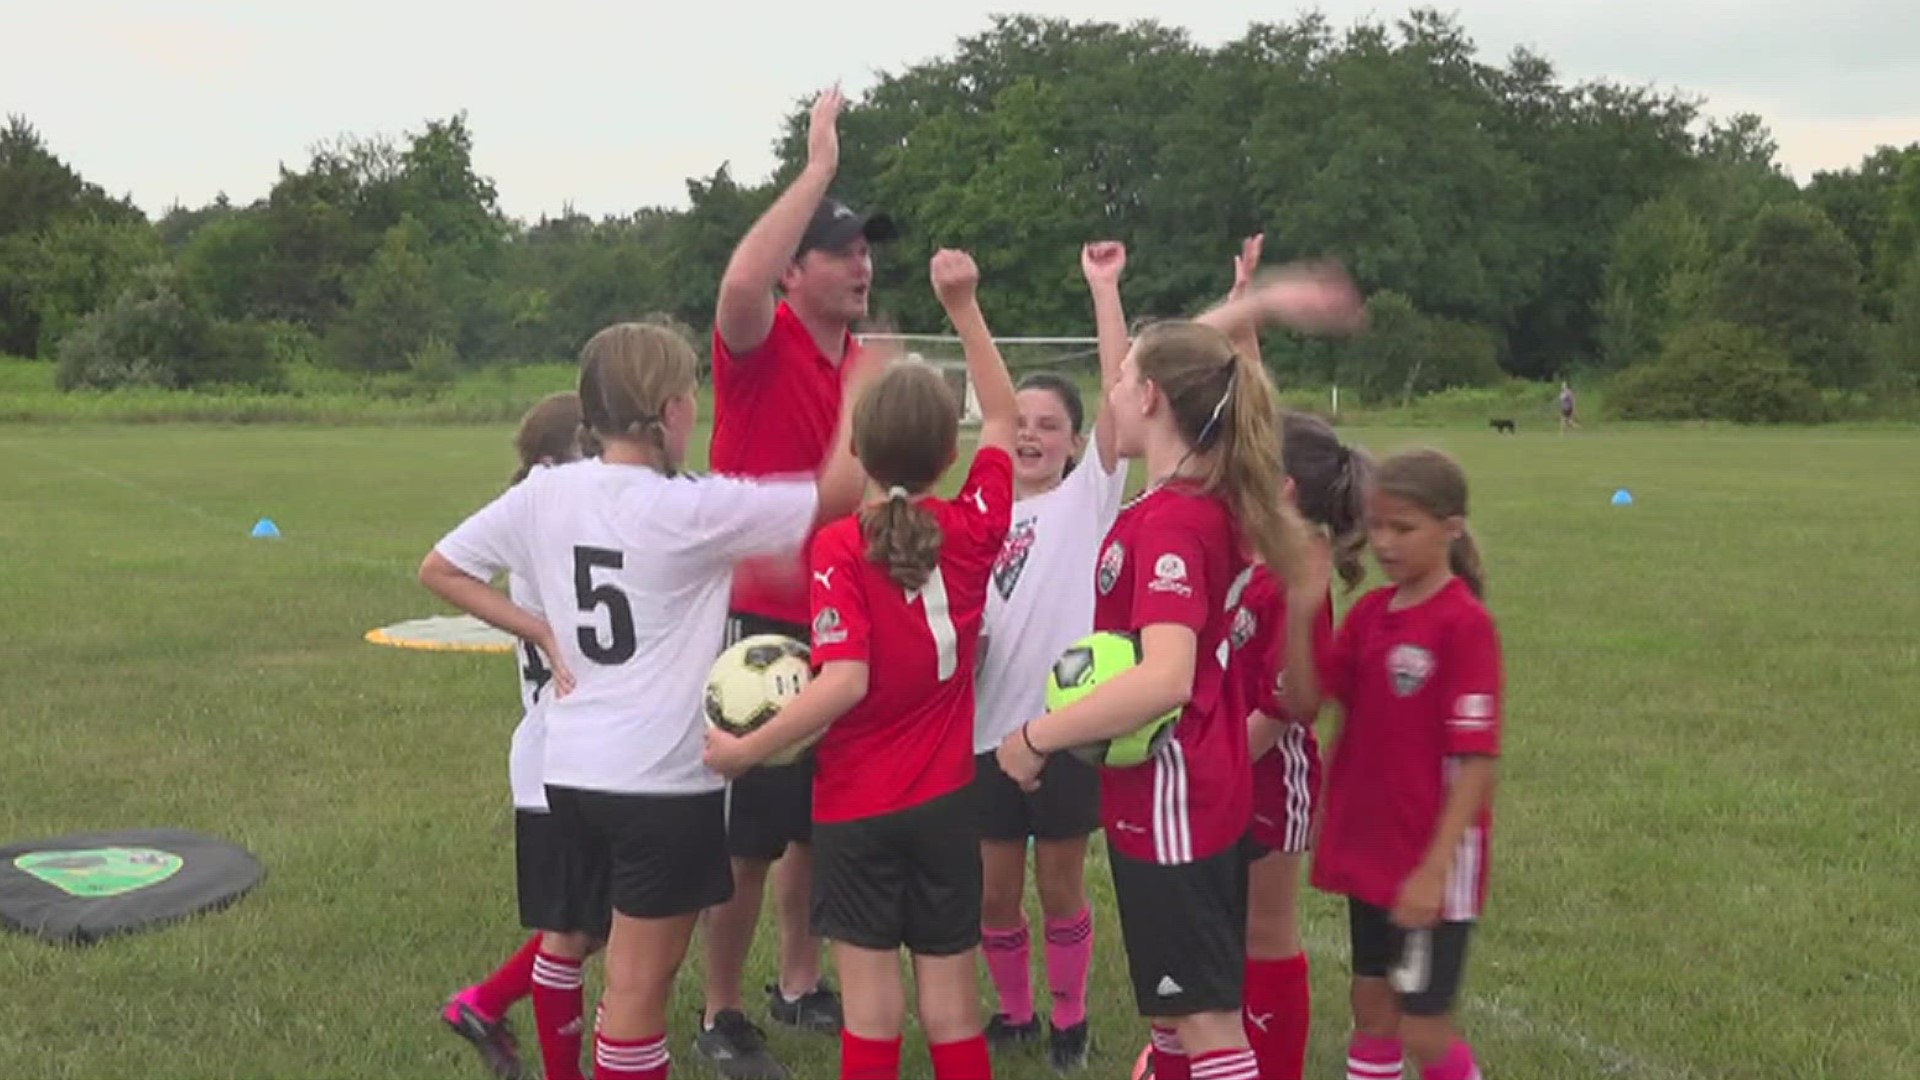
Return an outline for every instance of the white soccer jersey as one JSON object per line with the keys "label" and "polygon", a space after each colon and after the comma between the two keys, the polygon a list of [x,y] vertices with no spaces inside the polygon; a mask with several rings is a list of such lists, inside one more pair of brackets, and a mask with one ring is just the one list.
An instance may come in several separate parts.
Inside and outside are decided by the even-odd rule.
{"label": "white soccer jersey", "polygon": [[1123,458],[1110,474],[1102,468],[1098,452],[1090,452],[1052,491],[1013,503],[1011,528],[992,573],[977,671],[975,753],[989,752],[1023,723],[1044,714],[1048,670],[1062,652],[1093,629],[1095,568],[1101,545],[1123,502],[1129,469]]}
{"label": "white soccer jersey", "polygon": [[[513,654],[523,708],[523,718],[512,734],[508,770],[513,803],[516,809],[545,812],[548,808],[544,788],[545,705],[550,692],[551,671],[537,649],[524,641],[518,642]],[[508,594],[517,605],[544,618],[544,610],[532,585],[518,574],[510,574]]]}
{"label": "white soccer jersey", "polygon": [[704,688],[708,673],[721,648],[733,565],[744,558],[791,554],[804,545],[817,508],[817,492],[811,480],[757,482],[725,477],[668,478],[644,467],[607,464],[596,459],[538,471],[465,521],[436,546],[441,555],[465,572],[487,580],[506,569],[531,581],[577,684],[567,697],[546,697],[543,781],[550,785],[617,793],[688,794],[720,790],[725,782],[702,765]]}

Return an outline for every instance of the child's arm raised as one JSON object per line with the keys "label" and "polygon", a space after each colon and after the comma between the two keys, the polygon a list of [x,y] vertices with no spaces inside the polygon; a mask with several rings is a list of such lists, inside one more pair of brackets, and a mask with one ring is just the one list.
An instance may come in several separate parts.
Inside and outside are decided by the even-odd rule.
{"label": "child's arm raised", "polygon": [[1102,390],[1094,428],[1094,445],[1104,472],[1111,474],[1118,462],[1115,444],[1113,415],[1105,406],[1108,394],[1120,378],[1121,366],[1130,348],[1130,342],[1119,284],[1126,264],[1126,247],[1119,242],[1105,241],[1086,244],[1081,255],[1082,268],[1090,288],[1095,319]]}
{"label": "child's arm raised", "polygon": [[[1234,282],[1227,299],[1232,300],[1246,295],[1252,285],[1260,264],[1265,234],[1255,234],[1244,240],[1234,262]],[[1233,328],[1228,334],[1237,352],[1243,353],[1257,364],[1261,362],[1258,327],[1251,323],[1244,323]]]}
{"label": "child's arm raised", "polygon": [[930,264],[930,276],[936,294],[962,342],[969,379],[980,405],[982,420],[978,438],[979,448],[995,447],[1011,452],[1018,424],[1018,409],[1013,383],[977,302],[978,268],[970,255],[963,251],[943,249],[935,253]]}
{"label": "child's arm raised", "polygon": [[1352,280],[1334,263],[1297,263],[1257,277],[1244,294],[1234,297],[1199,316],[1197,322],[1215,327],[1234,340],[1242,340],[1247,333],[1271,322],[1299,332],[1320,335],[1352,334],[1364,328],[1367,313]]}

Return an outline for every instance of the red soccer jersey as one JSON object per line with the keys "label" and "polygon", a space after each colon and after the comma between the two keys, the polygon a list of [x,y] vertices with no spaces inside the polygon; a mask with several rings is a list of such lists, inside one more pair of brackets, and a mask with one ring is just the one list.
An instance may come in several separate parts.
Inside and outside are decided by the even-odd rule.
{"label": "red soccer jersey", "polygon": [[[1249,567],[1230,604],[1235,607],[1228,676],[1232,692],[1236,694],[1234,712],[1244,718],[1256,710],[1276,720],[1289,721],[1282,684],[1285,665],[1287,598],[1284,586],[1264,564]],[[1275,743],[1253,762],[1253,834],[1256,840],[1273,850],[1296,853],[1306,850],[1321,777],[1319,746],[1309,721],[1283,730]],[[1332,603],[1330,596],[1315,624],[1314,655],[1325,655],[1333,639]]]}
{"label": "red soccer jersey", "polygon": [[[768,338],[751,352],[735,357],[715,330],[713,342],[714,422],[709,455],[710,471],[740,476],[811,474],[818,470],[830,449],[842,403],[842,374],[859,347],[849,334],[843,360],[838,365],[822,352],[800,319],[784,301],[778,303]],[[803,626],[809,615],[803,562],[797,559],[743,563],[735,570],[731,609]]]}
{"label": "red soccer jersey", "polygon": [[[1229,664],[1230,677],[1243,718],[1255,710],[1280,721],[1290,718],[1284,703],[1282,678],[1286,661],[1286,634],[1287,600],[1283,585],[1264,563],[1245,570],[1245,583],[1228,602],[1235,608],[1231,633],[1232,654]],[[1315,624],[1314,655],[1327,655],[1333,640],[1332,602],[1330,596]]]}
{"label": "red soccer jersey", "polygon": [[869,560],[857,516],[836,521],[820,531],[812,546],[812,661],[817,666],[851,659],[869,664],[866,698],[832,724],[816,749],[814,820],[835,823],[900,811],[963,788],[973,780],[974,665],[992,567],[1009,530],[1012,500],[1012,458],[1003,449],[981,449],[961,491],[953,500],[925,499],[919,504],[935,516],[943,534],[939,567],[923,588],[911,594],[891,579],[886,567]]}
{"label": "red soccer jersey", "polygon": [[[1446,799],[1456,756],[1498,756],[1503,686],[1500,641],[1491,617],[1463,580],[1455,579],[1423,604],[1393,611],[1394,586],[1368,593],[1349,614],[1321,666],[1324,692],[1344,705],[1344,722],[1324,790],[1325,820],[1312,868],[1314,886],[1389,909],[1404,882],[1418,867],[1432,841]],[[1491,814],[1483,809],[1456,852],[1444,893],[1442,919],[1454,922],[1477,918],[1485,899]]]}
{"label": "red soccer jersey", "polygon": [[1182,864],[1213,856],[1241,839],[1249,828],[1251,784],[1244,713],[1235,716],[1226,684],[1229,628],[1228,591],[1242,568],[1237,525],[1225,501],[1184,486],[1166,486],[1153,491],[1122,512],[1108,534],[1096,572],[1095,631],[1134,632],[1154,624],[1176,624],[1192,628],[1197,638],[1193,691],[1166,746],[1149,762],[1133,768],[1101,770],[1102,817],[1109,843],[1131,858],[1165,865]]}

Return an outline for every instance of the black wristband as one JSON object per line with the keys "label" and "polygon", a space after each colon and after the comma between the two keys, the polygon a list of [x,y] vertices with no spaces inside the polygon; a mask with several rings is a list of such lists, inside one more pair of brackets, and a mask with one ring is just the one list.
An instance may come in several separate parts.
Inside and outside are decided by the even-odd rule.
{"label": "black wristband", "polygon": [[1020,728],[1020,732],[1022,737],[1023,742],[1028,750],[1037,756],[1044,758],[1048,755],[1036,746],[1031,739],[1028,729],[1028,724],[1023,723]]}

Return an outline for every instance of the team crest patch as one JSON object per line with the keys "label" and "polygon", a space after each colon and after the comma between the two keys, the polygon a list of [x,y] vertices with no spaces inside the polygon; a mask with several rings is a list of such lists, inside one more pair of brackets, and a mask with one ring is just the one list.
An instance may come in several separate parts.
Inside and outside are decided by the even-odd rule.
{"label": "team crest patch", "polygon": [[1241,607],[1236,610],[1230,634],[1233,649],[1238,650],[1244,647],[1257,632],[1258,619],[1249,608]]}
{"label": "team crest patch", "polygon": [[1096,582],[1099,592],[1104,595],[1110,593],[1117,583],[1125,562],[1125,550],[1123,545],[1117,541],[1108,545],[1102,556],[1098,569]]}
{"label": "team crest patch", "polygon": [[1149,582],[1148,589],[1155,592],[1172,592],[1184,597],[1191,596],[1192,590],[1188,582],[1188,569],[1184,560],[1177,554],[1167,553],[1160,556],[1155,562],[1153,579]]}
{"label": "team crest patch", "polygon": [[995,588],[1004,600],[1009,599],[1031,554],[1035,539],[1035,519],[1029,518],[1015,524],[1010,531],[996,560],[992,573]]}
{"label": "team crest patch", "polygon": [[1390,651],[1387,658],[1388,669],[1395,691],[1399,696],[1406,697],[1416,693],[1427,681],[1433,672],[1434,664],[1432,653],[1422,647],[1411,645],[1398,645]]}
{"label": "team crest patch", "polygon": [[837,608],[827,607],[821,609],[814,619],[812,625],[812,631],[815,647],[844,643],[847,639],[847,632]]}

